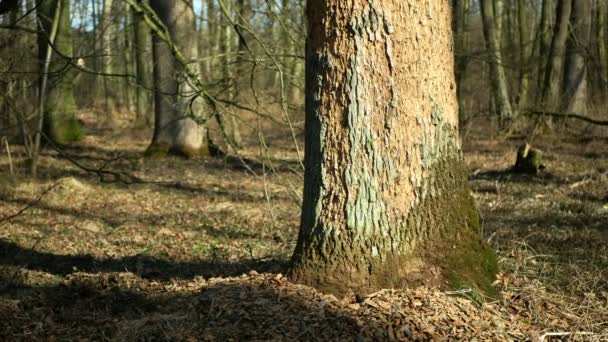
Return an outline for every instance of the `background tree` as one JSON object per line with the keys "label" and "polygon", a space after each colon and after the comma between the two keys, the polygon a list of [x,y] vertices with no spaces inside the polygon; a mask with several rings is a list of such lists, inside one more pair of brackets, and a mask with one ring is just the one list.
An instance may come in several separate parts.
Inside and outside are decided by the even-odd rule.
{"label": "background tree", "polygon": [[567,113],[587,114],[587,66],[586,59],[590,52],[589,46],[591,29],[592,7],[592,0],[575,0],[573,4],[569,27],[570,27],[567,43],[565,63],[564,80],[564,94],[562,107]]}
{"label": "background tree", "polygon": [[72,33],[69,0],[48,0],[38,3],[38,18],[41,25],[41,29],[38,40],[39,56],[41,63],[40,70],[43,71],[47,53],[51,46],[49,39],[55,13],[58,8],[61,12],[58,17],[60,19],[55,40],[52,45],[53,52],[48,69],[48,79],[46,95],[43,99],[44,103],[44,130],[48,137],[54,141],[63,144],[77,140],[82,136],[81,128],[76,116],[77,109],[74,97],[73,83],[77,73],[73,63]]}
{"label": "background tree", "polygon": [[403,10],[401,0],[375,1],[309,0],[307,14],[309,27],[306,57],[306,138],[304,198],[300,233],[292,261],[291,277],[296,281],[312,285],[325,291],[343,293],[350,288],[364,292],[419,283],[456,286],[465,283],[489,290],[496,264],[493,252],[483,243],[479,235],[479,217],[468,187],[457,135],[458,110],[455,92],[450,11],[446,1],[429,0],[413,4],[411,10]]}
{"label": "background tree", "polygon": [[489,57],[491,87],[492,93],[492,97],[497,114],[501,121],[505,121],[513,116],[510,100],[505,71],[503,65],[503,60],[500,45],[502,34],[502,1],[497,1],[496,8],[500,9],[499,13],[495,13],[495,3],[491,0],[480,0],[483,24],[483,30]]}
{"label": "background tree", "polygon": [[[151,52],[151,35],[150,30],[143,17],[143,14],[132,10],[133,22],[133,37],[134,41],[133,43],[135,56],[134,61],[136,66],[135,71],[137,87],[135,91],[136,101],[136,113],[137,117],[136,121],[138,126],[151,126],[152,120],[150,113],[152,109],[151,103],[150,92],[153,86],[152,81],[152,63],[150,63],[148,57]],[[144,5],[150,2],[146,0],[140,0],[139,2]]]}
{"label": "background tree", "polygon": [[[196,122],[192,116],[201,115],[196,95],[191,85],[184,77],[183,70],[184,66],[178,62],[170,47],[154,33],[153,47],[154,59],[155,105],[155,119],[153,140],[146,153],[156,156],[164,156],[166,153],[192,157],[208,154],[205,128]],[[192,67],[198,67],[197,55],[198,51],[195,27],[195,19],[191,1],[177,0],[166,1],[162,0],[151,0],[150,5],[165,25],[173,41]]]}

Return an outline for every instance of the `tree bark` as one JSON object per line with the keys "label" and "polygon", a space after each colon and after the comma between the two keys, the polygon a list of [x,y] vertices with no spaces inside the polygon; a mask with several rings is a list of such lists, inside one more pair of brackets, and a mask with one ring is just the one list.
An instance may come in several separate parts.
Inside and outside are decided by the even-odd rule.
{"label": "tree bark", "polygon": [[[222,66],[225,95],[229,101],[234,101],[236,94],[236,82],[233,69],[234,57],[234,39],[233,32],[234,28],[232,24],[234,20],[233,12],[234,12],[233,0],[221,0],[224,6],[222,33],[222,51],[223,55]],[[241,146],[242,142],[237,114],[224,111],[218,118],[222,121],[221,125],[226,129],[225,133],[230,143],[235,146]]]}
{"label": "tree bark", "polygon": [[544,84],[546,69],[548,62],[548,55],[551,47],[552,35],[552,30],[553,0],[542,0],[541,15],[538,36],[539,36],[537,45],[539,58],[538,71],[538,77],[537,88],[542,89]]}
{"label": "tree bark", "polygon": [[309,27],[306,57],[306,139],[304,197],[300,232],[289,275],[293,280],[312,285],[324,291],[342,294],[350,289],[362,292],[421,283],[451,287],[475,286],[488,291],[496,268],[495,256],[479,236],[479,216],[468,187],[466,173],[458,141],[458,113],[455,89],[450,10],[447,0],[408,1],[408,6],[401,0],[309,0],[307,10]]}
{"label": "tree bark", "polygon": [[563,60],[566,47],[566,42],[568,35],[568,25],[571,13],[572,5],[572,0],[558,0],[556,22],[546,68],[541,105],[551,111],[559,111],[560,102],[559,97],[561,89],[561,83]]}
{"label": "tree bark", "polygon": [[493,4],[492,0],[480,0],[482,15],[483,27],[484,35],[489,56],[490,76],[492,88],[492,94],[496,108],[497,113],[501,122],[503,123],[511,118],[513,114],[509,96],[505,71],[502,62],[502,54],[500,50],[500,38],[499,30],[495,29],[495,24],[497,21],[493,12]]}
{"label": "tree bark", "polygon": [[598,50],[600,69],[600,81],[602,93],[604,94],[604,99],[608,99],[608,51],[607,32],[608,28],[606,23],[608,15],[608,2],[601,0],[597,2],[597,23],[598,21],[597,30]]}
{"label": "tree bark", "polygon": [[525,0],[518,0],[517,5],[518,14],[519,40],[520,45],[519,49],[520,53],[519,62],[519,89],[517,99],[517,105],[518,111],[526,107],[528,102],[529,82],[530,60],[533,45],[533,41],[530,34],[528,18],[529,14],[526,7],[527,1]]}
{"label": "tree bark", "polygon": [[65,144],[80,139],[82,133],[80,125],[76,117],[76,105],[74,96],[73,81],[77,73],[76,69],[71,65],[72,52],[72,35],[70,11],[70,0],[48,0],[40,2],[37,10],[38,16],[42,29],[38,37],[39,60],[44,63],[49,45],[49,36],[52,27],[52,23],[57,5],[57,1],[61,1],[61,7],[60,20],[54,44],[55,51],[49,67],[48,84],[46,92],[44,107],[44,125],[43,130],[50,139],[59,144]]}
{"label": "tree bark", "polygon": [[[155,90],[155,126],[152,142],[146,153],[151,156],[162,157],[168,154],[178,155],[190,158],[209,154],[208,147],[206,143],[206,130],[192,118],[200,114],[200,100],[190,103],[195,95],[191,86],[183,77],[183,68],[172,53],[170,47],[153,33],[154,74]],[[195,22],[192,2],[184,0],[152,0],[149,4],[168,29],[172,41],[194,67],[198,67]]]}
{"label": "tree bark", "polygon": [[566,50],[564,82],[563,86],[564,92],[562,108],[568,113],[575,113],[585,115],[587,110],[587,93],[588,89],[587,80],[587,64],[585,60],[588,51],[591,29],[591,22],[592,12],[591,10],[592,0],[577,0],[573,1],[572,12],[570,19],[570,27]]}
{"label": "tree bark", "polygon": [[114,42],[116,38],[116,32],[115,28],[116,24],[113,19],[114,10],[113,9],[113,0],[103,0],[103,4],[99,30],[99,36],[97,40],[99,44],[98,51],[101,55],[101,70],[105,75],[101,76],[101,87],[105,101],[105,109],[107,114],[111,113],[116,108],[116,94],[114,80],[109,75],[113,74],[114,70]]}
{"label": "tree bark", "polygon": [[466,48],[468,44],[468,31],[470,0],[453,0],[453,25],[455,52],[455,74],[457,90],[457,94],[459,113],[459,123],[462,124],[465,119],[465,110],[463,89],[463,85],[469,60],[468,56],[466,56]]}
{"label": "tree bark", "polygon": [[[149,59],[151,52],[151,32],[143,17],[143,14],[132,10],[133,18],[135,63],[136,71],[136,82],[137,88],[135,93],[136,99],[136,126],[151,126],[152,122],[152,117],[151,113],[152,109],[150,95],[150,90],[152,87],[152,81],[150,76],[152,72],[151,64],[149,63]],[[148,0],[140,0],[141,3],[148,3]]]}

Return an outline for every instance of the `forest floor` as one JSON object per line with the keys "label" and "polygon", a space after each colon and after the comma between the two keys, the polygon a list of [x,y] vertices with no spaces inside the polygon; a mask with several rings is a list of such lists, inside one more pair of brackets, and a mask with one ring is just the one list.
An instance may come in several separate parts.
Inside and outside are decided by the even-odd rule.
{"label": "forest floor", "polygon": [[[486,124],[480,123],[464,137],[465,159],[471,172],[470,182],[482,214],[485,238],[497,249],[502,270],[495,281],[501,298],[487,298],[467,289],[452,292],[426,288],[381,291],[362,298],[337,298],[288,281],[283,275],[295,243],[299,222],[302,175],[297,154],[289,149],[289,134],[265,137],[275,171],[253,164],[255,175],[225,160],[142,159],[149,133],[134,134],[131,130],[97,125],[83,118],[89,134],[80,143],[64,149],[62,155],[50,148],[44,152],[37,181],[25,176],[17,147],[13,147],[12,161],[15,175],[11,177],[6,153],[0,159],[0,340],[84,341],[88,340],[153,341],[355,340],[359,341],[416,340],[561,340],[608,341],[608,134],[579,127],[561,129],[559,134],[536,135],[532,144],[544,151],[546,170],[538,175],[521,175],[508,172],[524,135],[499,136]],[[137,176],[112,182],[112,175],[85,171],[72,162],[96,169]],[[253,142],[243,153],[254,158],[258,149]]]}

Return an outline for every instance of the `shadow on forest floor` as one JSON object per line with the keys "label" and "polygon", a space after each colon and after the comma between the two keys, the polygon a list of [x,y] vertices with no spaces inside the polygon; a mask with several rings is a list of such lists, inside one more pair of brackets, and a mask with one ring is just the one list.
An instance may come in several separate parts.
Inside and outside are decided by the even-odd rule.
{"label": "shadow on forest floor", "polygon": [[262,260],[248,260],[233,262],[219,261],[177,262],[146,255],[139,255],[117,258],[99,258],[89,255],[60,255],[23,248],[10,241],[0,240],[0,265],[7,266],[13,266],[63,276],[79,272],[92,273],[121,272],[131,272],[145,279],[167,280],[174,279],[189,279],[199,276],[207,278],[212,277],[228,277],[246,273],[251,271],[262,272],[283,272],[286,266],[285,262],[266,258]]}

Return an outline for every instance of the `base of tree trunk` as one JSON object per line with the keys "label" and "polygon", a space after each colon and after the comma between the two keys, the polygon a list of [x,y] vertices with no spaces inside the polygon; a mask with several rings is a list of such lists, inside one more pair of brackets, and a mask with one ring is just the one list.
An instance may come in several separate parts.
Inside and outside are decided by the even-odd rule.
{"label": "base of tree trunk", "polygon": [[45,133],[54,143],[62,145],[77,141],[81,139],[83,134],[81,125],[78,120],[74,117],[60,119],[56,118],[53,120],[46,120],[44,129]]}
{"label": "base of tree trunk", "polygon": [[542,151],[533,148],[528,144],[526,143],[519,148],[517,152],[516,162],[512,169],[513,172],[532,174],[535,174],[546,168],[542,163]]}
{"label": "base of tree trunk", "polygon": [[[428,189],[444,189],[443,193],[429,196],[413,208],[399,228],[407,238],[374,256],[370,249],[370,242],[386,240],[385,236],[370,236],[363,239],[350,239],[340,236],[340,244],[333,243],[339,239],[326,232],[319,233],[305,245],[297,245],[289,277],[294,281],[312,286],[324,292],[343,295],[351,291],[364,294],[387,288],[413,287],[423,285],[449,289],[472,288],[492,297],[496,296],[496,291],[491,285],[498,270],[496,255],[480,236],[479,214],[473,199],[469,192],[461,161],[446,164],[435,175],[435,184],[429,185]],[[340,234],[349,234],[347,229]]]}
{"label": "base of tree trunk", "polygon": [[189,159],[202,157],[211,155],[209,149],[207,145],[203,145],[199,148],[195,148],[187,146],[179,146],[175,145],[171,146],[167,144],[156,143],[152,143],[147,149],[144,155],[151,158],[165,158],[169,156],[177,156],[187,158]]}

